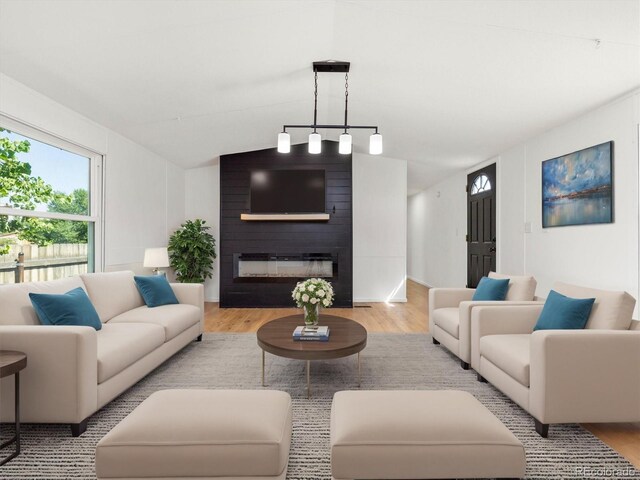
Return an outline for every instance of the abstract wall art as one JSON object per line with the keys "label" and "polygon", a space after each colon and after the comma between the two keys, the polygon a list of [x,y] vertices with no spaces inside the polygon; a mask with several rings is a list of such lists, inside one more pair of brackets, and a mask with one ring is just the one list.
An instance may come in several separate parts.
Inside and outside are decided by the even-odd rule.
{"label": "abstract wall art", "polygon": [[611,141],[542,162],[542,228],[574,225],[612,223],[614,210],[613,199],[613,142]]}

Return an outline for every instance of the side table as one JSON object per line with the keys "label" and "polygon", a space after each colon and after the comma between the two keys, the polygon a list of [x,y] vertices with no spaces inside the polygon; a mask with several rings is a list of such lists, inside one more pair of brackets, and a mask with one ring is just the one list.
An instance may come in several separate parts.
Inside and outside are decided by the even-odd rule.
{"label": "side table", "polygon": [[0,350],[0,379],[6,377],[14,375],[15,389],[15,435],[10,439],[0,444],[0,451],[15,442],[15,452],[0,460],[0,467],[20,454],[20,429],[19,404],[20,400],[19,391],[19,372],[27,366],[27,357],[25,353],[16,351]]}

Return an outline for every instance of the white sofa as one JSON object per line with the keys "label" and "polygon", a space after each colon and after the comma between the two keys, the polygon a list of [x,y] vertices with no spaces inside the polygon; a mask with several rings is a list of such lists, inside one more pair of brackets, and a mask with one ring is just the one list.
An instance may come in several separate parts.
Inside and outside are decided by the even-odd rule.
{"label": "white sofa", "polygon": [[[21,375],[20,398],[21,421],[33,423],[70,423],[73,436],[78,436],[85,431],[90,416],[195,339],[201,340],[204,318],[204,299],[203,286],[199,284],[171,284],[180,304],[150,308],[146,306],[135,285],[133,271],[118,272],[89,274],[52,281],[4,285],[0,286],[0,349],[21,351],[27,353],[27,366]],[[85,289],[102,322],[102,329],[98,331],[91,327],[41,325],[28,296],[29,292],[61,294],[78,287]],[[5,378],[0,385],[0,422],[12,422],[14,415],[14,390],[12,378]]]}
{"label": "white sofa", "polygon": [[477,371],[479,381],[488,381],[534,417],[536,430],[543,438],[548,435],[549,424],[562,423],[640,422],[640,326],[640,322],[631,320],[636,300],[625,292],[597,290],[557,282],[553,287],[555,291],[573,298],[596,298],[585,330],[533,330],[544,305],[494,307],[485,306],[474,309],[471,320],[472,340],[472,367]]}
{"label": "white sofa", "polygon": [[434,344],[442,344],[459,358],[463,369],[468,369],[471,361],[471,338],[470,321],[473,308],[480,306],[493,305],[500,306],[528,304],[542,304],[535,298],[536,280],[531,276],[520,276],[500,274],[491,271],[488,276],[495,279],[509,279],[509,287],[505,301],[471,301],[476,289],[466,288],[430,288],[429,293],[429,328]]}

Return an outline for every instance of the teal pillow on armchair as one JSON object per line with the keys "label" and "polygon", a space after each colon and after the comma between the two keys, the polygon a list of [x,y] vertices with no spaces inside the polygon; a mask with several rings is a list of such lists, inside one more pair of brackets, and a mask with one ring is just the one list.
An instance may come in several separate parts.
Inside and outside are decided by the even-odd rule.
{"label": "teal pillow on armchair", "polygon": [[36,313],[42,324],[47,325],[63,325],[86,326],[92,327],[96,330],[100,330],[102,326],[100,319],[94,307],[86,293],[80,286],[64,294],[45,294],[29,293],[30,299]]}
{"label": "teal pillow on armchair", "polygon": [[509,279],[495,279],[486,277],[482,277],[479,282],[472,298],[473,301],[503,301],[506,297],[509,285]]}
{"label": "teal pillow on armchair", "polygon": [[534,331],[538,330],[561,329],[584,329],[588,320],[596,298],[578,299],[567,297],[553,290],[551,290],[546,300],[541,313],[535,326]]}

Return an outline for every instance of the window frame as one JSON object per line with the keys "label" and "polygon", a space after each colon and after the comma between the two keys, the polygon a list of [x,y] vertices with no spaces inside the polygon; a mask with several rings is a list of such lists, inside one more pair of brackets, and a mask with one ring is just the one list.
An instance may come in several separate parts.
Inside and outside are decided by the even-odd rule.
{"label": "window frame", "polygon": [[[493,186],[491,183],[490,177],[483,172],[475,177],[471,184],[471,188],[470,195],[476,195],[493,190]],[[484,180],[483,179],[487,180],[484,183],[477,187],[477,189],[474,193],[474,187],[476,187],[476,182]],[[483,188],[488,184],[488,188]]]}
{"label": "window frame", "polygon": [[12,207],[0,206],[0,215],[16,216],[75,221],[82,221],[94,224],[93,228],[89,228],[89,243],[93,243],[92,255],[88,257],[88,271],[99,272],[104,271],[104,227],[103,223],[104,215],[104,155],[92,150],[43,130],[26,124],[0,113],[0,127],[15,133],[89,159],[90,163],[89,194],[89,215],[81,215],[52,212],[41,212],[33,210],[26,210]]}

